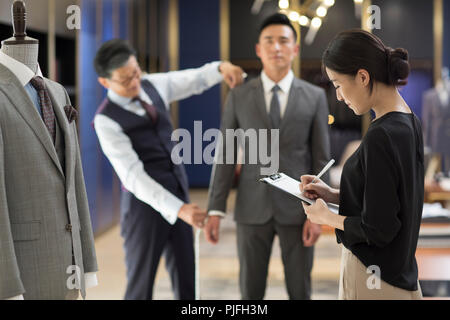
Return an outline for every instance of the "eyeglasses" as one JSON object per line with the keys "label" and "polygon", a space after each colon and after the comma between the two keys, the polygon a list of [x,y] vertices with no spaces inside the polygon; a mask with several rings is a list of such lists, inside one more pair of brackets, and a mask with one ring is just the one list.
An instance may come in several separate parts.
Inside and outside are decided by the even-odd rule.
{"label": "eyeglasses", "polygon": [[124,80],[120,81],[114,79],[110,79],[110,81],[114,82],[124,87],[128,87],[135,78],[139,78],[141,75],[141,70],[139,66],[138,66],[135,71],[134,71],[132,76]]}

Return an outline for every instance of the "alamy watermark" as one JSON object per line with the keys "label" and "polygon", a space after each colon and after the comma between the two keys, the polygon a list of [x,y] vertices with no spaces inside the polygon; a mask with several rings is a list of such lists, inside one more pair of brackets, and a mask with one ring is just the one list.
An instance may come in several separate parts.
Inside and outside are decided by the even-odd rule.
{"label": "alamy watermark", "polygon": [[66,20],[66,25],[69,30],[80,30],[81,28],[81,8],[77,5],[70,5],[69,7],[68,5],[66,12],[69,16]]}
{"label": "alamy watermark", "polygon": [[67,280],[66,283],[67,288],[70,290],[76,289],[80,289],[81,287],[81,270],[79,266],[75,265],[71,265],[67,267],[66,273],[70,275]]}
{"label": "alamy watermark", "polygon": [[371,14],[370,15],[367,20],[366,23],[367,28],[371,30],[376,29],[381,29],[381,10],[379,6],[375,5],[372,5],[367,8],[367,13]]}
{"label": "alamy watermark", "polygon": [[[69,14],[66,21],[66,25],[69,30],[81,30],[81,10],[80,6],[76,5],[71,5],[67,7],[66,13]],[[367,6],[367,12],[370,16],[367,18],[366,25],[370,30],[377,29],[381,29],[381,10],[379,6],[375,5]]]}
{"label": "alamy watermark", "polygon": [[381,274],[380,267],[376,265],[371,265],[366,269],[367,274],[372,274],[368,278],[366,282],[366,285],[369,290],[377,289],[381,289]]}
{"label": "alamy watermark", "polygon": [[[226,129],[224,134],[218,129],[213,128],[207,129],[203,134],[202,121],[194,121],[194,138],[187,129],[177,129],[172,132],[171,141],[179,142],[172,148],[171,157],[173,164],[206,164],[210,165],[214,163],[219,164],[248,164],[261,165],[260,171],[261,175],[269,175],[277,172],[279,167],[279,129],[248,129],[245,131],[242,129]],[[203,150],[203,142],[211,142],[206,146]],[[240,149],[243,153],[241,157],[236,152]]]}

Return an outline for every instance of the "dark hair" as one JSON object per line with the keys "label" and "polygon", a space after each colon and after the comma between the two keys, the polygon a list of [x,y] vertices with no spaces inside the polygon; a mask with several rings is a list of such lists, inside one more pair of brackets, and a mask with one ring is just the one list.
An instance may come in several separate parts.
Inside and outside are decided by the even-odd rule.
{"label": "dark hair", "polygon": [[124,66],[131,56],[135,56],[136,54],[135,50],[124,40],[120,39],[114,39],[106,42],[101,46],[97,52],[96,56],[94,60],[94,66],[97,73],[100,77],[109,78],[111,77],[113,71],[118,68]]}
{"label": "dark hair", "polygon": [[295,29],[287,16],[281,13],[275,13],[264,20],[260,27],[258,36],[260,36],[261,32],[267,27],[271,25],[285,25],[289,27],[290,27],[293,32],[294,36],[294,40],[297,41],[297,33]]}
{"label": "dark hair", "polygon": [[336,72],[349,75],[356,75],[359,69],[365,69],[370,75],[370,92],[372,92],[373,86],[373,81],[381,82],[387,85],[398,86],[406,85],[408,76],[410,72],[410,68],[408,60],[408,51],[402,48],[393,49],[384,45],[382,41],[374,35],[366,31],[359,29],[354,29],[339,33],[329,44],[322,57],[322,69],[328,68]]}

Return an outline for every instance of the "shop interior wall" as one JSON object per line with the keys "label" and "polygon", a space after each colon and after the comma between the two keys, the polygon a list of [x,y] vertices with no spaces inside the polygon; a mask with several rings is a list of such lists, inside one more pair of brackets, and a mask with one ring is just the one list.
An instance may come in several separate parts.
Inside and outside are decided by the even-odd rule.
{"label": "shop interior wall", "polygon": [[79,51],[78,56],[79,74],[80,120],[79,126],[80,130],[80,137],[83,165],[91,215],[94,232],[98,234],[115,224],[119,220],[120,197],[120,184],[109,162],[103,154],[101,150],[92,124],[97,108],[105,97],[107,92],[97,83],[97,76],[93,67],[93,61],[97,50],[103,42],[118,37],[128,39],[128,29],[129,5],[127,0],[100,0],[96,1],[82,0],[81,5],[82,20],[79,38]]}
{"label": "shop interior wall", "polygon": [[[183,69],[199,67],[208,62],[220,60],[219,48],[220,44],[219,26],[220,20],[220,0],[179,0],[179,68]],[[202,142],[202,133],[211,128],[220,128],[220,123],[221,101],[220,85],[217,85],[200,95],[196,96],[180,101],[179,108],[178,127],[189,130],[194,146],[194,140],[198,143],[202,145],[202,149],[212,142],[206,141]],[[191,164],[185,164],[186,171],[188,176],[190,187],[208,187],[209,183],[212,166],[202,161],[196,165],[194,162],[194,153],[192,152]],[[195,133],[194,126],[197,122],[197,128],[202,128]]]}
{"label": "shop interior wall", "polygon": [[406,0],[393,0],[389,1],[375,0],[372,2],[381,8],[381,15],[382,19],[381,23],[382,29],[374,31],[387,45],[394,48],[398,47],[402,47],[408,50],[410,57],[412,70],[408,81],[408,85],[401,89],[402,95],[413,111],[421,118],[422,110],[422,99],[423,93],[434,85],[433,80],[433,58],[434,54],[433,31],[433,1],[421,0],[408,1]]}
{"label": "shop interior wall", "polygon": [[[57,0],[56,5],[56,49],[57,81],[63,84],[71,96],[72,103],[80,108],[79,126],[85,175],[94,230],[98,233],[118,221],[120,184],[109,163],[101,151],[92,124],[96,109],[105,96],[105,91],[98,85],[92,63],[97,48],[105,41],[113,37],[128,39],[137,48],[139,61],[143,69],[150,72],[169,71],[168,20],[169,1],[163,0],[86,0],[78,1],[82,9],[82,27],[79,34],[79,51],[76,50],[76,33],[65,27],[67,0]],[[374,31],[388,46],[408,48],[413,69],[408,86],[402,89],[402,93],[415,112],[420,116],[422,92],[433,86],[433,1],[425,0],[373,0],[381,9],[381,30]],[[320,71],[320,58],[328,43],[337,32],[361,26],[361,21],[355,17],[353,0],[338,0],[330,10],[312,45],[308,47],[303,40],[308,29],[302,27],[301,58],[301,77],[329,90],[330,114],[335,115],[335,121],[330,127],[334,149],[331,154],[338,160],[343,149],[340,145],[360,135],[360,119],[352,114],[345,106],[336,102],[335,96]],[[220,59],[219,46],[220,0],[178,0],[179,18],[179,69],[197,67],[207,62]],[[254,0],[229,0],[230,20],[230,60],[244,68],[251,78],[259,74],[261,66],[254,49],[258,34],[258,28],[264,18],[277,10],[277,1],[266,2],[258,15],[252,15],[250,9]],[[179,105],[177,127],[188,129],[194,139],[194,121],[202,121],[202,131],[220,126],[220,87],[216,86],[205,94],[181,101]],[[46,1],[37,0],[32,2],[27,1],[28,15],[28,34],[40,41],[39,62],[44,74],[48,75],[47,46],[47,22],[41,18],[49,15]],[[211,165],[186,165],[191,187],[208,187]],[[443,65],[450,66],[450,0],[444,0],[444,44]],[[6,12],[10,12],[10,4],[2,1],[0,5],[0,40],[12,36],[11,19]],[[77,62],[79,66],[79,83],[75,82]],[[80,101],[76,101],[78,88]]]}

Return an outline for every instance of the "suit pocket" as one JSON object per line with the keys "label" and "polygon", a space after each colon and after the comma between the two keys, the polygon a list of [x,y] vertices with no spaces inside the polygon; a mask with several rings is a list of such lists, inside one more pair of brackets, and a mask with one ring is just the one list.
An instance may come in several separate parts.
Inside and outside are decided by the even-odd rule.
{"label": "suit pocket", "polygon": [[40,236],[41,221],[30,221],[32,222],[16,223],[11,223],[11,228],[13,239],[13,241],[28,241],[37,240],[41,237]]}

